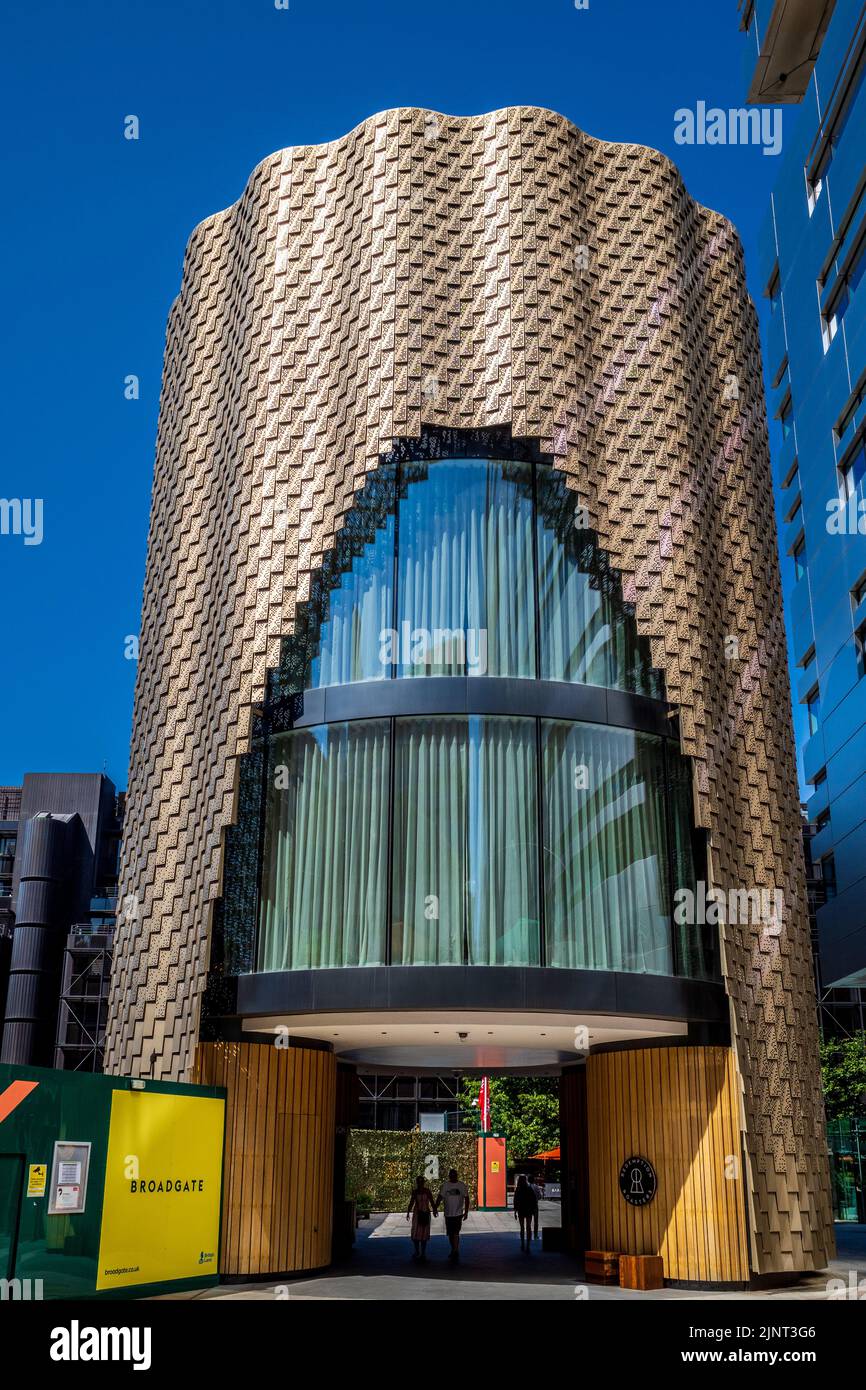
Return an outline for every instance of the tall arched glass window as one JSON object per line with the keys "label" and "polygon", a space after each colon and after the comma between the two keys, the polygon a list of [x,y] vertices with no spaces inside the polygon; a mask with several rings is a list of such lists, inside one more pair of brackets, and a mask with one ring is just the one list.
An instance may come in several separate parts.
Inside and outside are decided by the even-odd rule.
{"label": "tall arched glass window", "polygon": [[376,679],[462,675],[534,678],[586,684],[659,696],[658,673],[652,670],[647,644],[637,636],[633,615],[579,520],[576,499],[559,472],[548,466],[526,462],[464,458],[406,465],[395,478],[388,512],[371,517],[366,535],[332,570],[310,617],[309,657],[304,684],[309,689]]}
{"label": "tall arched glass window", "polygon": [[[561,473],[539,461],[472,457],[419,459],[412,455],[381,466],[364,485],[312,584],[278,668],[270,672],[258,743],[241,765],[242,824],[228,835],[223,911],[230,973],[372,966],[512,966],[713,977],[717,969],[712,930],[674,925],[676,890],[694,889],[697,876],[691,769],[669,729],[662,684],[614,571],[593,534],[580,526],[574,493]],[[634,693],[649,701],[608,701],[604,691]]]}

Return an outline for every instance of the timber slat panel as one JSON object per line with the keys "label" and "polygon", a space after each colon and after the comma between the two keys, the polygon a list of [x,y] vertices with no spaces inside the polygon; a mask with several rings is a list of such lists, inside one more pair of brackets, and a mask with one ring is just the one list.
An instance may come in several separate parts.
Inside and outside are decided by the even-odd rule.
{"label": "timber slat panel", "polygon": [[[587,1062],[591,1239],[594,1247],[634,1255],[661,1255],[667,1280],[744,1284],[749,1279],[734,1058],[728,1048],[683,1046],[637,1049],[592,1055]],[[630,1206],[619,1192],[619,1170],[625,1158],[639,1154],[652,1162],[659,1181],[655,1198],[645,1207]],[[738,1160],[734,1171],[728,1168],[732,1156]]]}
{"label": "timber slat panel", "polygon": [[240,1043],[208,1043],[197,1046],[195,1076],[199,1082],[227,1087],[227,1112],[220,1272],[231,1275],[278,1274],[321,1267],[330,1261],[336,1064],[333,1054],[325,1050]]}

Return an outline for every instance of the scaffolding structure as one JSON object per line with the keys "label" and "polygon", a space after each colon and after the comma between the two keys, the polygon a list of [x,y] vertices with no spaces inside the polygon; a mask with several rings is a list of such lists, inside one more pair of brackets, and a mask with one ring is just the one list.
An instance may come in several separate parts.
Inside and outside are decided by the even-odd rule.
{"label": "scaffolding structure", "polygon": [[102,1073],[113,941],[113,927],[83,924],[72,927],[67,937],[63,958],[55,1056],[55,1068]]}

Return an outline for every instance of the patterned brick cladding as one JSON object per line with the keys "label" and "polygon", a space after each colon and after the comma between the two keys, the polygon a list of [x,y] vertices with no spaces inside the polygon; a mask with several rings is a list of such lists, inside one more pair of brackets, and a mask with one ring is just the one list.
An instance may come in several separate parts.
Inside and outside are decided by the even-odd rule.
{"label": "patterned brick cladding", "polygon": [[[616,564],[681,715],[683,749],[694,758],[696,818],[711,834],[713,879],[722,886],[780,886],[787,904],[782,929],[726,928],[724,958],[742,1095],[755,1270],[821,1268],[833,1244],[780,591],[756,319],[745,288],[741,247],[729,222],[691,200],[675,167],[657,151],[590,139],[553,112],[518,107],[470,119],[400,109],[375,116],[335,143],[278,152],[256,168],[239,203],[197,227],[187,249],[181,291],[169,319],[154,482],[121,884],[125,912],[115,955],[107,1055],[110,1070],[182,1079],[190,1074],[207,961],[210,912],[220,887],[221,836],[233,817],[236,757],[248,747],[249,715],[310,580],[366,474],[399,436],[420,436],[422,425],[501,426],[542,441],[579,493]],[[739,641],[739,660],[725,659],[728,638]]]}

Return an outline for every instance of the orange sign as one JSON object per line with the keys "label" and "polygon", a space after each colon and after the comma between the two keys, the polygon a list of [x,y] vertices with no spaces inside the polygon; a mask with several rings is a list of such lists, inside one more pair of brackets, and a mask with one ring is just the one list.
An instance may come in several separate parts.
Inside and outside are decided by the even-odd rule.
{"label": "orange sign", "polygon": [[15,1080],[0,1095],[0,1124],[4,1121],[13,1110],[38,1086],[38,1082],[33,1081]]}

